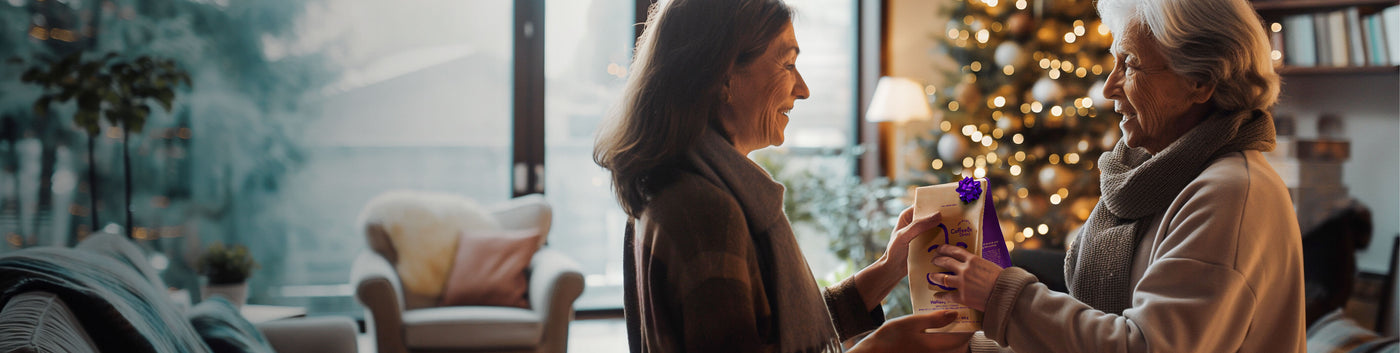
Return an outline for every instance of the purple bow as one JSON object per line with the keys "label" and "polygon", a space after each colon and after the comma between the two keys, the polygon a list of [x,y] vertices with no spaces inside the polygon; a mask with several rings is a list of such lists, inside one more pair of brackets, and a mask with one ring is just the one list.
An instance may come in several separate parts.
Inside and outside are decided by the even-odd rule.
{"label": "purple bow", "polygon": [[970,177],[966,177],[958,182],[958,186],[956,190],[959,194],[960,200],[965,203],[970,203],[979,199],[982,191],[979,182]]}

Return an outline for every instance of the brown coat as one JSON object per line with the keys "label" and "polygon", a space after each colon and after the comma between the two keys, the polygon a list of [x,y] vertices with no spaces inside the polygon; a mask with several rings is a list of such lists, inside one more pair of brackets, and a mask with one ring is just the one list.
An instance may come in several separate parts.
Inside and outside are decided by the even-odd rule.
{"label": "brown coat", "polygon": [[[635,227],[629,225],[624,246],[625,282],[625,312],[632,352],[767,352],[776,350],[778,333],[770,304],[782,299],[772,297],[765,284],[774,274],[764,271],[769,265],[758,254],[769,234],[753,234],[736,199],[711,182],[695,174],[681,172],[671,184],[658,192],[643,211]],[[823,297],[842,341],[877,327],[885,320],[881,308],[867,311],[850,278],[828,289]]]}

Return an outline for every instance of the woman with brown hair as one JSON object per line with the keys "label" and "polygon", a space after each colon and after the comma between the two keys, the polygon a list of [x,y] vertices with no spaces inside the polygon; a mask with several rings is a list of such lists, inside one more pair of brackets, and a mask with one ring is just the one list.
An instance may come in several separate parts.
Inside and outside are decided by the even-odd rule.
{"label": "woman with brown hair", "polygon": [[[784,188],[745,155],[754,150],[784,143],[783,131],[794,102],[810,95],[795,63],[800,51],[791,23],[792,10],[780,0],[672,0],[654,8],[638,41],[626,92],[610,125],[601,132],[593,152],[596,163],[612,172],[612,184],[622,207],[629,216],[625,247],[625,310],[632,352],[721,351],[840,352],[842,341],[877,327],[885,320],[879,303],[906,274],[907,244],[913,236],[938,224],[937,215],[915,221],[910,210],[904,211],[884,257],[823,293],[816,283],[782,210]],[[965,344],[966,337],[947,340],[954,345]],[[927,319],[952,320],[940,313]]]}

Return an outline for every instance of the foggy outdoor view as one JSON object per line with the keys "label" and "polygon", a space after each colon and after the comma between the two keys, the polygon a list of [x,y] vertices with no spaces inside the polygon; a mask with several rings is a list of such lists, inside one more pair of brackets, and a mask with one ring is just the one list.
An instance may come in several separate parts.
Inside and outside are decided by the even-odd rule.
{"label": "foggy outdoor view", "polygon": [[[132,131],[126,147],[130,153],[133,237],[160,256],[153,260],[170,287],[197,288],[193,259],[214,241],[247,245],[261,266],[250,278],[251,303],[305,305],[313,313],[356,313],[349,277],[352,260],[367,247],[356,217],[369,199],[386,191],[407,189],[454,193],[489,205],[511,197],[512,130],[512,2],[502,0],[320,1],[140,0],[134,1],[58,0],[0,2],[0,104],[0,252],[45,245],[70,246],[97,228],[125,233],[122,127],[106,124],[92,139],[74,124],[74,103],[59,104],[40,115],[32,107],[43,90],[20,79],[24,71],[77,52],[91,59],[113,51],[123,57],[148,56],[171,59],[191,75],[190,85],[177,90],[171,112],[154,109],[140,132]],[[615,204],[605,172],[591,161],[594,133],[619,96],[628,72],[634,33],[633,0],[547,0],[545,8],[545,194],[555,213],[548,243],[582,264],[587,288],[575,306],[581,310],[621,306],[623,214]],[[764,151],[779,160],[805,158],[804,150],[847,148],[854,140],[854,0],[789,0],[799,10],[795,28],[803,51],[798,63],[816,99],[798,103],[787,131],[787,151]],[[832,270],[831,259],[809,255],[818,276]],[[850,174],[849,164],[835,163],[823,173]],[[825,249],[825,239],[807,240],[804,249]]]}

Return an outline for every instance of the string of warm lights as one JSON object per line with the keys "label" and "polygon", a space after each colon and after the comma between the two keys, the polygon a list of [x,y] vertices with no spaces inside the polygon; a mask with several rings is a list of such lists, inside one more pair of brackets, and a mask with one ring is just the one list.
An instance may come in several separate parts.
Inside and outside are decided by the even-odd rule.
{"label": "string of warm lights", "polygon": [[926,160],[908,168],[925,173],[915,173],[913,184],[945,182],[965,176],[989,179],[1010,246],[1062,246],[1066,234],[1083,223],[1099,196],[1095,159],[1118,140],[1117,117],[1105,106],[1110,103],[1098,93],[1113,62],[1106,52],[1111,40],[1108,29],[1097,17],[1090,0],[959,0],[941,37],[948,55],[961,64],[956,71],[947,73],[950,84],[924,87],[933,107],[943,109],[943,119],[921,144],[928,151]]}

